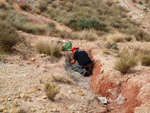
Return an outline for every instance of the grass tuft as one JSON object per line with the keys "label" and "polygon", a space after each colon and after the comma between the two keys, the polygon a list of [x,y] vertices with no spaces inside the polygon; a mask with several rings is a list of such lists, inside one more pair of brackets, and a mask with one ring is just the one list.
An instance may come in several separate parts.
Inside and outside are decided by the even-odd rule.
{"label": "grass tuft", "polygon": [[150,40],[150,35],[149,35],[143,31],[139,31],[135,36],[136,40],[139,41],[144,41],[149,42]]}
{"label": "grass tuft", "polygon": [[59,87],[52,83],[46,83],[45,86],[45,91],[48,98],[49,99],[53,101],[54,101],[55,96],[60,92],[60,87]]}
{"label": "grass tuft", "polygon": [[51,56],[52,58],[57,57],[57,58],[60,57],[62,48],[62,45],[56,41],[49,41],[49,39],[41,39],[37,41],[35,45],[35,47],[38,53],[41,53],[39,54],[43,53]]}
{"label": "grass tuft", "polygon": [[4,22],[0,20],[0,49],[1,49],[6,52],[11,51],[12,51],[12,47],[20,41],[19,39],[19,35],[15,32],[17,31],[7,23]]}
{"label": "grass tuft", "polygon": [[142,49],[144,50],[141,49],[139,53],[140,53],[139,56],[140,60],[142,65],[146,66],[150,66],[150,50],[148,49]]}
{"label": "grass tuft", "polygon": [[30,5],[31,4],[26,3],[22,3],[21,5],[20,3],[20,8],[26,11],[31,11],[32,9]]}
{"label": "grass tuft", "polygon": [[64,75],[52,75],[53,80],[56,82],[63,83],[72,84],[73,82],[71,79]]}
{"label": "grass tuft", "polygon": [[114,68],[124,74],[128,72],[129,69],[132,68],[137,65],[137,59],[136,59],[134,54],[133,53],[126,50],[125,50],[121,53],[120,58],[119,60],[118,58],[118,60],[115,64]]}

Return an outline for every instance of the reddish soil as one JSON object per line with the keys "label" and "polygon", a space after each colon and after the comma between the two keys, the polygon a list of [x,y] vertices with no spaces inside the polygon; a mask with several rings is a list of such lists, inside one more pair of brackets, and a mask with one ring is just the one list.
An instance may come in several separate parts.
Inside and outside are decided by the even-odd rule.
{"label": "reddish soil", "polygon": [[[117,83],[116,80],[120,81],[118,80],[121,78],[117,78],[114,76],[109,76],[103,77],[101,70],[102,65],[101,65],[100,61],[96,61],[95,64],[93,71],[93,76],[92,74],[91,81],[92,89],[96,92],[101,96],[109,98],[111,98],[112,102],[108,102],[108,106],[107,104],[108,110],[112,113],[133,113],[136,107],[141,105],[141,102],[137,97],[139,93],[140,89],[140,85],[138,85],[138,82],[133,82],[131,79],[129,82],[129,80],[125,78],[127,81],[123,84]],[[121,104],[116,103],[115,101],[118,97],[120,93],[124,98],[123,103]],[[108,90],[115,90],[116,88],[115,94],[112,93]]]}
{"label": "reddish soil", "polygon": [[137,97],[139,93],[140,87],[135,83],[130,82],[126,84],[125,85],[122,89],[122,95],[124,95],[125,99],[125,101],[122,106],[123,109],[125,113],[133,113],[135,108],[136,107],[141,105],[141,101],[140,100],[139,101]]}

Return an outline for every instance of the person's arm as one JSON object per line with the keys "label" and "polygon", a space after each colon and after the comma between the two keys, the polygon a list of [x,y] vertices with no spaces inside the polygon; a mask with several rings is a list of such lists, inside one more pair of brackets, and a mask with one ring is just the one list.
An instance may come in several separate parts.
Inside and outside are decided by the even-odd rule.
{"label": "person's arm", "polygon": [[75,63],[77,59],[77,54],[78,56],[77,51],[73,54],[73,58],[71,62],[73,65]]}
{"label": "person's arm", "polygon": [[71,64],[73,64],[77,61],[75,59],[72,59]]}

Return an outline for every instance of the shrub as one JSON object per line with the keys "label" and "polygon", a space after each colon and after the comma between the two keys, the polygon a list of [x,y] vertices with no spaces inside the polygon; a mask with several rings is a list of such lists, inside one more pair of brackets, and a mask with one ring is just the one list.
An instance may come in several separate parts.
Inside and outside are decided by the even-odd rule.
{"label": "shrub", "polygon": [[113,43],[115,43],[127,41],[131,41],[133,38],[133,36],[127,35],[117,32],[116,33],[107,35],[107,36],[104,37],[107,38],[107,41]]}
{"label": "shrub", "polygon": [[124,50],[121,55],[120,58],[115,64],[114,68],[124,74],[125,73],[127,73],[129,69],[137,65],[137,61],[134,54],[132,53],[127,52],[129,51]]}
{"label": "shrub", "polygon": [[5,20],[7,18],[8,14],[6,11],[0,11],[0,19]]}
{"label": "shrub", "polygon": [[48,23],[48,27],[53,31],[57,30],[56,29],[56,25],[53,23]]}
{"label": "shrub", "polygon": [[60,91],[60,87],[59,87],[54,84],[50,83],[46,83],[45,86],[46,96],[47,94],[48,99],[52,100],[53,102],[55,97]]}
{"label": "shrub", "polygon": [[57,82],[63,83],[72,84],[73,82],[71,79],[64,75],[52,75],[54,81]]}
{"label": "shrub", "polygon": [[26,3],[22,3],[21,5],[20,3],[20,8],[26,11],[31,11],[32,10],[30,4]]}
{"label": "shrub", "polygon": [[146,66],[150,66],[150,54],[142,54],[140,58],[141,62],[142,65]]}
{"label": "shrub", "polygon": [[13,46],[19,42],[19,36],[16,32],[16,30],[7,23],[6,23],[2,21],[0,21],[0,49],[4,50],[5,51],[11,51]]}
{"label": "shrub", "polygon": [[146,66],[150,66],[150,50],[146,49],[142,50],[141,48],[140,53],[140,60],[142,65]]}
{"label": "shrub", "polygon": [[98,39],[98,37],[95,32],[89,31],[81,31],[83,32],[79,32],[78,35],[79,37],[77,38],[82,39],[90,41],[93,41],[97,39]]}
{"label": "shrub", "polygon": [[43,2],[41,2],[39,6],[39,10],[42,12],[46,11],[47,9],[47,3]]}
{"label": "shrub", "polygon": [[139,31],[135,36],[136,40],[139,41],[144,41],[149,42],[150,40],[150,34],[149,36],[146,32],[142,31]]}
{"label": "shrub", "polygon": [[5,5],[7,4],[1,3],[0,4],[0,9],[7,10],[9,8]]}
{"label": "shrub", "polygon": [[106,24],[103,23],[93,18],[87,19],[84,18],[86,17],[79,17],[77,18],[71,19],[69,23],[67,25],[73,29],[78,30],[89,29],[94,28],[92,29],[98,30],[107,31],[107,30],[106,26],[107,28]]}
{"label": "shrub", "polygon": [[56,41],[49,41],[49,39],[41,39],[37,41],[35,46],[37,51],[37,52],[41,54],[42,53],[49,55],[53,58],[54,57],[58,57],[56,58],[60,57],[62,48],[62,45]]}
{"label": "shrub", "polygon": [[29,33],[37,35],[46,35],[47,32],[46,27],[47,26],[39,25],[32,25],[31,23],[27,22],[22,22],[22,20],[16,20],[16,21],[12,23],[12,27],[13,26],[18,30],[19,30]]}

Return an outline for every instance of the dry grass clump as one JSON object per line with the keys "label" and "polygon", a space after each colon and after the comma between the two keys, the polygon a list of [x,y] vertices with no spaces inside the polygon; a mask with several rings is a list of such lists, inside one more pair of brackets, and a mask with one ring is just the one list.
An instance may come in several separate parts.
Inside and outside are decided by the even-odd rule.
{"label": "dry grass clump", "polygon": [[126,35],[122,33],[116,32],[117,33],[106,35],[108,36],[104,36],[104,37],[107,41],[107,42],[111,43],[115,43],[127,41],[132,41],[134,38],[134,36]]}
{"label": "dry grass clump", "polygon": [[147,54],[142,54],[140,58],[141,62],[142,65],[146,66],[150,66],[150,54],[149,53]]}
{"label": "dry grass clump", "polygon": [[26,11],[31,11],[32,9],[30,5],[31,4],[26,3],[22,3],[21,5],[20,3],[20,8]]}
{"label": "dry grass clump", "polygon": [[83,31],[78,33],[79,37],[79,39],[85,39],[83,40],[93,41],[98,39],[98,35],[94,32],[90,31]]}
{"label": "dry grass clump", "polygon": [[141,49],[139,52],[139,59],[142,65],[146,66],[150,66],[150,50],[148,49]]}
{"label": "dry grass clump", "polygon": [[45,91],[48,98],[49,99],[53,101],[54,101],[55,96],[60,92],[60,87],[59,87],[52,83],[46,83],[45,86]]}
{"label": "dry grass clump", "polygon": [[98,39],[99,37],[95,32],[90,30],[86,30],[82,31],[74,32],[70,29],[63,29],[59,30],[58,34],[59,33],[61,38],[66,39],[71,39],[76,40],[77,39],[84,40],[93,41]]}
{"label": "dry grass clump", "polygon": [[125,73],[127,73],[130,68],[132,68],[137,65],[137,60],[134,54],[132,53],[134,52],[130,52],[127,50],[123,50],[120,56],[120,57],[116,63],[115,62],[114,68],[124,74]]}
{"label": "dry grass clump", "polygon": [[138,47],[136,48],[134,48],[134,53],[138,58],[138,59],[141,63],[142,65],[146,66],[150,66],[150,49],[146,48],[142,49],[144,48]]}
{"label": "dry grass clump", "polygon": [[0,49],[4,51],[11,51],[13,46],[19,42],[20,40],[19,41],[19,36],[16,32],[16,31],[12,26],[7,23],[5,23],[5,22],[0,20]]}
{"label": "dry grass clump", "polygon": [[56,41],[51,41],[48,39],[40,39],[36,42],[35,47],[37,51],[37,52],[41,54],[42,53],[49,55],[53,58],[54,57],[58,57],[56,58],[60,57],[62,48],[62,45]]}
{"label": "dry grass clump", "polygon": [[40,2],[39,8],[40,12],[43,12],[47,10],[47,3],[45,2]]}
{"label": "dry grass clump", "polygon": [[149,42],[150,40],[150,35],[149,35],[143,31],[139,31],[135,36],[136,40],[139,41],[144,41]]}
{"label": "dry grass clump", "polygon": [[54,74],[56,75],[52,75],[53,80],[56,82],[69,84],[73,84],[74,83],[71,79],[64,75],[58,75]]}
{"label": "dry grass clump", "polygon": [[15,18],[15,19],[12,23],[13,26],[18,30],[19,30],[29,33],[39,35],[46,35],[47,33],[47,26],[46,25],[42,25],[34,24],[34,25],[29,22],[28,18],[24,17],[17,17],[19,16],[18,14]]}

